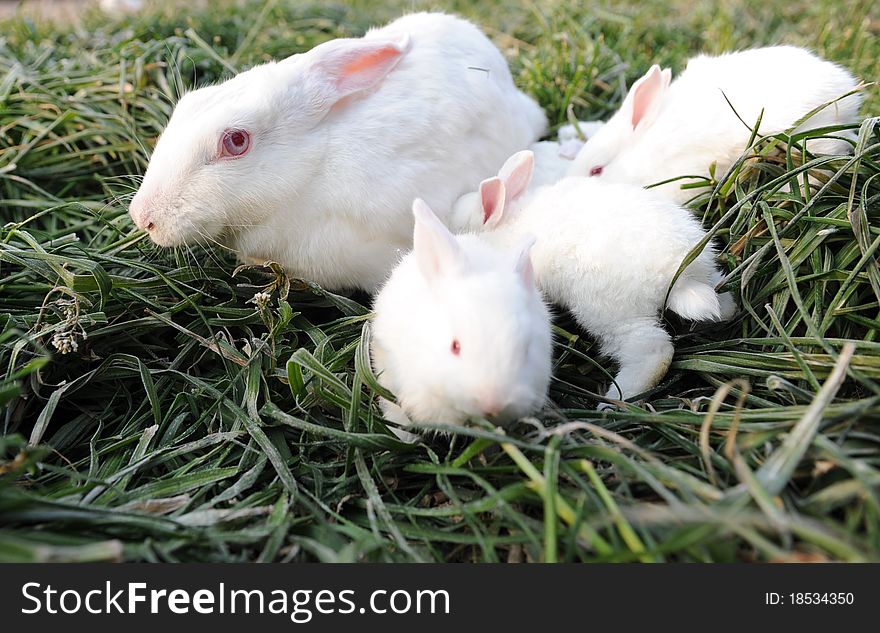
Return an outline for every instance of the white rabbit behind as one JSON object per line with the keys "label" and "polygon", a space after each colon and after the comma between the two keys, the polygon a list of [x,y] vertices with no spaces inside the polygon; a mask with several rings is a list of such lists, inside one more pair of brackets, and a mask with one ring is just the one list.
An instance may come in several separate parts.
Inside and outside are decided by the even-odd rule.
{"label": "white rabbit behind", "polygon": [[[454,230],[482,231],[481,236],[500,248],[510,247],[528,233],[537,237],[532,253],[536,282],[546,297],[570,310],[580,326],[597,338],[603,352],[618,361],[620,368],[606,397],[628,399],[655,386],[664,376],[674,352],[670,338],[661,325],[659,315],[674,275],[690,250],[706,236],[693,214],[653,193],[633,185],[607,183],[597,179],[570,177],[526,194],[533,165],[533,156],[527,149],[510,157],[497,176],[480,183],[481,209],[465,218],[467,208],[456,207]],[[731,317],[736,306],[728,295],[719,297],[713,288],[722,276],[715,264],[712,246],[708,245],[678,278],[670,291],[667,308],[689,320],[718,320]]]}
{"label": "white rabbit behind", "polygon": [[[142,184],[130,206],[131,218],[161,247],[203,241],[223,241],[248,261],[276,260],[292,275],[308,278],[330,288],[376,290],[411,241],[412,219],[408,211],[413,197],[426,191],[433,206],[447,213],[456,199],[498,168],[509,154],[537,140],[546,130],[546,118],[537,103],[515,88],[504,56],[476,26],[457,17],[436,13],[415,13],[368,32],[363,38],[330,40],[305,53],[252,68],[223,83],[190,92],[180,100],[153,153]],[[476,150],[462,157],[460,148],[468,144]]]}
{"label": "white rabbit behind", "polygon": [[517,244],[515,250],[503,252],[474,235],[453,236],[419,198],[413,204],[415,223],[413,251],[403,258],[375,299],[371,346],[373,366],[381,384],[395,394],[399,405],[384,400],[380,401],[387,419],[405,425],[461,424],[470,417],[490,417],[500,424],[533,412],[544,403],[550,378],[552,343],[548,310],[534,285],[528,239]]}
{"label": "white rabbit behind", "polygon": [[[706,181],[711,163],[716,163],[716,178],[725,175],[747,147],[754,126],[763,110],[759,132],[763,135],[779,133],[791,128],[807,114],[824,104],[840,99],[821,110],[797,127],[796,131],[857,123],[862,96],[858,93],[839,99],[857,87],[857,81],[850,72],[803,49],[790,46],[774,46],[714,56],[701,55],[690,60],[681,76],[671,82],[671,71],[655,65],[632,86],[621,107],[586,143],[571,166],[569,175],[598,177],[613,182],[624,182],[646,186],[684,176],[688,177],[652,188],[680,204],[692,199],[700,190],[681,188],[682,184]],[[845,154],[851,150],[852,131],[831,133],[839,138],[817,138],[806,141],[808,151],[820,154]]]}

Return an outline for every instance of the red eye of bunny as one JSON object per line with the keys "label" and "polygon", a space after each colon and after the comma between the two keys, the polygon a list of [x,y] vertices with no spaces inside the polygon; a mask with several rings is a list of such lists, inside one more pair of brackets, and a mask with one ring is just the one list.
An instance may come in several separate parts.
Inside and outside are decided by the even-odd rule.
{"label": "red eye of bunny", "polygon": [[460,355],[461,347],[459,342],[457,339],[453,339],[452,344],[451,342],[450,350],[452,354],[457,356]]}
{"label": "red eye of bunny", "polygon": [[591,168],[589,172],[589,176],[598,176],[602,174],[604,167],[602,166],[596,166],[592,168]]}
{"label": "red eye of bunny", "polygon": [[236,129],[226,130],[222,138],[221,145],[221,157],[237,158],[243,155],[249,150],[250,144],[250,137],[248,131]]}

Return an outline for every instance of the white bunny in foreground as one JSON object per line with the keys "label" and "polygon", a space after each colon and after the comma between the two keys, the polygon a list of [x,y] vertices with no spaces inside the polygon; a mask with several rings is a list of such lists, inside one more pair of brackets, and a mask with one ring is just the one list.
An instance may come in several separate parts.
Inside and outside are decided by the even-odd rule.
{"label": "white bunny in foreground", "polygon": [[[583,146],[568,173],[575,176],[596,176],[612,182],[625,182],[645,186],[684,176],[688,177],[652,188],[674,201],[682,203],[694,197],[699,191],[681,188],[682,184],[706,181],[711,163],[717,163],[715,177],[723,177],[746,149],[754,127],[763,111],[758,133],[765,135],[786,131],[813,110],[838,99],[798,126],[796,131],[857,123],[862,96],[858,93],[841,98],[857,87],[857,81],[850,72],[803,49],[789,46],[775,46],[732,53],[714,57],[702,55],[690,60],[684,72],[671,83],[671,71],[655,65],[632,86],[621,107]],[[809,152],[820,154],[844,154],[851,151],[852,131],[843,131],[805,142]]]}
{"label": "white bunny in foreground", "polygon": [[[134,222],[162,247],[205,241],[223,241],[247,261],[276,260],[292,275],[308,278],[328,287],[376,290],[411,241],[412,223],[409,207],[414,196],[429,191],[428,203],[447,213],[458,196],[475,188],[483,177],[495,172],[509,154],[532,143],[544,133],[547,119],[535,101],[515,88],[504,56],[475,25],[453,16],[436,13],[409,14],[358,39],[336,39],[284,60],[260,65],[218,85],[194,90],[180,100],[152,155],[144,180],[129,209]],[[460,150],[465,145],[474,149],[465,157]]]}
{"label": "white bunny in foreground", "polygon": [[[597,338],[603,352],[619,362],[619,371],[606,397],[627,399],[655,386],[665,374],[675,350],[660,322],[659,315],[673,277],[690,250],[706,236],[698,221],[688,211],[647,190],[632,185],[614,184],[587,178],[568,178],[525,195],[533,167],[533,156],[528,149],[511,156],[497,176],[486,180],[480,185],[480,204],[476,209],[466,196],[454,208],[452,224],[454,230],[484,231],[481,236],[498,247],[510,247],[528,233],[537,237],[532,253],[536,282],[546,297],[570,310],[580,326]],[[667,308],[689,320],[718,320],[731,317],[735,308],[730,295],[718,296],[713,287],[722,279],[709,244],[679,276],[669,294]]]}
{"label": "white bunny in foreground", "polygon": [[403,258],[375,299],[371,346],[373,367],[381,384],[397,396],[398,405],[381,400],[386,419],[405,425],[460,424],[471,417],[491,417],[500,424],[536,411],[545,402],[551,371],[552,338],[548,311],[534,284],[529,252],[532,240],[519,241],[510,252],[498,250],[476,235],[453,236],[421,199],[413,203],[415,223],[413,251]]}

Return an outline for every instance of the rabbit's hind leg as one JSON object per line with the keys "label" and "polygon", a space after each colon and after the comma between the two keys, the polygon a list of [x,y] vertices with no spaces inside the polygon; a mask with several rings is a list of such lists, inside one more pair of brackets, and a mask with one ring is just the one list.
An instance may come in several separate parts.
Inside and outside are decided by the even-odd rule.
{"label": "rabbit's hind leg", "polygon": [[668,335],[656,318],[642,317],[617,323],[613,329],[600,338],[603,351],[619,363],[619,370],[606,394],[609,399],[625,400],[641,393],[657,385],[667,372],[673,356],[674,348]]}

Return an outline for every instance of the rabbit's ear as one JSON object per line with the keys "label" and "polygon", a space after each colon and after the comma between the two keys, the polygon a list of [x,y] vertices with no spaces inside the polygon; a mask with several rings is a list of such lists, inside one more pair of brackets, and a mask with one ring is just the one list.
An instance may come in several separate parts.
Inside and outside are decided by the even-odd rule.
{"label": "rabbit's ear", "polygon": [[515,200],[525,193],[530,183],[534,169],[534,153],[530,150],[523,150],[511,156],[504,164],[500,170],[498,175],[506,187],[506,196],[507,202]]}
{"label": "rabbit's ear", "polygon": [[482,208],[483,219],[483,223],[487,228],[491,228],[498,224],[503,214],[506,196],[505,185],[499,177],[492,177],[481,182],[479,189],[480,200]]}
{"label": "rabbit's ear", "polygon": [[655,63],[646,74],[634,83],[625,100],[623,107],[628,109],[633,130],[641,124],[646,124],[650,123],[650,117],[668,85],[667,78],[671,81],[671,72],[663,71]]}
{"label": "rabbit's ear", "polygon": [[514,261],[514,269],[520,276],[524,284],[528,287],[534,286],[534,270],[530,255],[531,250],[536,241],[535,235],[528,234],[524,237],[516,253]]}
{"label": "rabbit's ear", "polygon": [[442,276],[461,267],[464,256],[456,239],[437,217],[426,203],[418,198],[413,201],[413,213],[415,218],[414,239],[414,245],[413,250],[421,273],[429,283]]}
{"label": "rabbit's ear", "polygon": [[326,106],[331,106],[338,101],[354,93],[372,88],[382,80],[397,64],[410,47],[410,39],[408,35],[397,41],[364,39],[339,39],[331,40],[316,47],[307,53],[311,60],[306,76],[308,80],[307,84],[315,91],[317,100]]}

